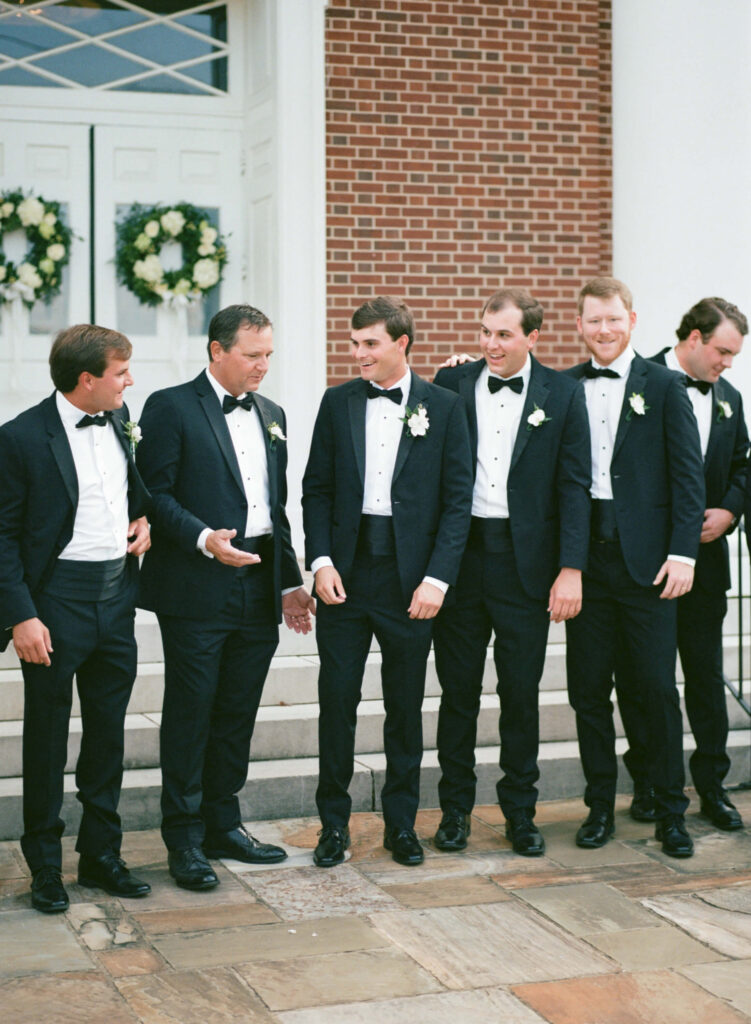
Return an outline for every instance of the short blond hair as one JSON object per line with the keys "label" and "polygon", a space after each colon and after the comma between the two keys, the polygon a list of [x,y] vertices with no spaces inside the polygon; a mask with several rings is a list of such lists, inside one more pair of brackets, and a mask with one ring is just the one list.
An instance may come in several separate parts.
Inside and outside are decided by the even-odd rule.
{"label": "short blond hair", "polygon": [[586,282],[579,293],[578,302],[578,314],[582,315],[584,301],[587,296],[603,299],[607,299],[616,296],[621,298],[628,312],[632,312],[633,304],[633,298],[630,289],[621,281],[612,277],[596,277]]}

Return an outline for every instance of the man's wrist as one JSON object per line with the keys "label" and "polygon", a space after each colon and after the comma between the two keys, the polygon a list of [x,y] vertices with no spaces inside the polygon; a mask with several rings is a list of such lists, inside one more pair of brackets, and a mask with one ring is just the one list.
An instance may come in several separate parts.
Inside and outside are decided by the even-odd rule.
{"label": "man's wrist", "polygon": [[324,567],[329,567],[333,566],[333,560],[328,556],[319,556],[311,562],[311,570],[314,576],[318,570]]}
{"label": "man's wrist", "polygon": [[695,566],[696,560],[685,556],[676,555],[672,554],[668,554],[667,560],[682,563],[688,565],[693,568]]}
{"label": "man's wrist", "polygon": [[213,559],[214,557],[206,548],[206,542],[208,537],[212,531],[208,528],[204,528],[199,535],[196,544],[196,548],[202,552],[207,558]]}
{"label": "man's wrist", "polygon": [[422,582],[429,583],[437,588],[445,595],[449,587],[449,584],[443,581],[429,576],[425,576]]}

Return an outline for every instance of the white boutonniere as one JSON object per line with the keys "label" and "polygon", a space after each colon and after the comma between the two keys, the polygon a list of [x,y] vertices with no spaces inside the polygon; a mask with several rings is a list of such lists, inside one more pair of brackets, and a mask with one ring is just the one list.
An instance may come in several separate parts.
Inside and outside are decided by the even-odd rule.
{"label": "white boutonniere", "polygon": [[286,441],[287,439],[280,426],[276,421],[273,421],[267,425],[267,429],[270,440],[270,447],[273,451],[277,440]]}
{"label": "white boutonniere", "polygon": [[136,421],[126,421],[123,426],[125,434],[129,442],[130,449],[132,457],[135,457],[136,447],[140,442],[143,435],[140,427]]}
{"label": "white boutonniere", "polygon": [[535,403],[534,410],[527,418],[527,430],[530,431],[534,428],[538,427],[544,423],[549,422],[551,418],[546,416],[544,410]]}
{"label": "white boutonniere", "polygon": [[645,402],[643,394],[633,392],[628,399],[630,409],[626,417],[626,420],[630,420],[635,413],[638,416],[644,416],[650,407]]}
{"label": "white boutonniere", "polygon": [[400,418],[404,422],[409,433],[414,437],[424,436],[427,432],[429,428],[429,420],[425,406],[421,402],[414,410],[410,410],[409,407],[405,407],[405,416]]}
{"label": "white boutonniere", "polygon": [[733,412],[729,402],[725,401],[718,401],[718,409],[717,422],[720,422],[724,419],[731,419]]}

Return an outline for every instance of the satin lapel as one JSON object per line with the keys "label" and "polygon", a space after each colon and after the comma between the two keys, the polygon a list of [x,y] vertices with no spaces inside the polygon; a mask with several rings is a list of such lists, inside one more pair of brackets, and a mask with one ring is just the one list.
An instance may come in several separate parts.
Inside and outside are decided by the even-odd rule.
{"label": "satin lapel", "polygon": [[124,422],[118,414],[114,413],[111,421],[118,440],[125,453],[128,462],[129,468],[133,465],[133,457],[130,442],[125,433]]}
{"label": "satin lapel", "polygon": [[720,436],[723,426],[723,420],[719,420],[719,402],[725,400],[724,384],[721,378],[711,387],[712,401],[711,424],[706,454],[704,460],[705,465],[709,464],[714,455]]}
{"label": "satin lapel", "polygon": [[51,451],[62,477],[65,488],[73,508],[77,509],[78,499],[78,483],[74,460],[72,454],[63,425],[56,408],[54,394],[49,404],[45,409],[45,417]]}
{"label": "satin lapel", "polygon": [[349,396],[348,401],[349,421],[354,452],[357,466],[360,477],[360,482],[364,487],[365,471],[365,417],[367,399],[364,381],[362,387],[355,389],[354,393]]}
{"label": "satin lapel", "polygon": [[544,429],[544,423],[535,428],[530,428],[527,421],[528,416],[533,412],[535,408],[544,409],[549,393],[549,386],[540,380],[540,374],[533,360],[529,385],[515,441],[509,468],[509,475],[515,467],[531,436],[533,429]]}
{"label": "satin lapel", "polygon": [[269,497],[271,509],[275,507],[278,499],[277,454],[276,450],[278,445],[287,443],[278,439],[274,439],[272,449],[272,438],[268,428],[274,422],[270,407],[262,396],[255,394],[255,403],[258,414],[261,420],[266,448],[269,485]]}
{"label": "satin lapel", "polygon": [[[409,431],[405,425],[401,433],[392,479],[392,487],[402,468],[416,439]],[[426,390],[422,381],[412,371],[409,397],[406,404],[410,411],[414,412],[416,408],[425,397]],[[426,404],[429,419],[430,411]]]}
{"label": "satin lapel", "polygon": [[[626,384],[619,423],[614,444],[611,465],[624,441],[630,426],[637,414],[632,411],[629,401],[631,394],[643,394],[646,381],[646,369],[640,357],[635,357],[632,363],[630,372]],[[648,410],[644,415],[649,415]]]}
{"label": "satin lapel", "polygon": [[205,381],[206,390],[199,388],[199,401],[203,408],[216,439],[233,477],[240,491],[244,496],[245,492],[239,467],[227,426],[224,413],[215,393],[208,381]]}
{"label": "satin lapel", "polygon": [[485,364],[484,359],[474,364],[469,372],[460,379],[459,386],[459,392],[466,404],[472,450],[476,457],[478,438],[477,413],[476,406],[476,384]]}

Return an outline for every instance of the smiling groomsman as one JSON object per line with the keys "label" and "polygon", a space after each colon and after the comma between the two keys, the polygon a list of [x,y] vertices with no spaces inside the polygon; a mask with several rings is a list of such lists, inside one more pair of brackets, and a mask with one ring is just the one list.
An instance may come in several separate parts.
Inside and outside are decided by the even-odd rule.
{"label": "smiling groomsman", "polygon": [[439,370],[435,383],[462,394],[468,410],[475,476],[470,534],[456,587],[456,601],[439,612],[435,628],[436,664],[442,691],[438,728],[438,756],[442,772],[438,790],[443,815],[433,842],[443,852],[466,848],[475,796],[475,742],[483,675],[491,632],[495,630],[494,651],[500,701],[501,777],[496,789],[506,821],[506,832],[517,854],[536,857],[544,852],[544,839],[534,824],[539,731],[538,690],[544,666],[550,619],[559,622],[577,615],[581,606],[581,574],[586,564],[589,535],[590,442],[583,388],[570,378],[541,365],[531,354],[542,324],[543,307],[524,290],[511,288],[496,292],[487,301],[481,313],[479,361]]}
{"label": "smiling groomsman", "polygon": [[566,372],[583,381],[591,431],[592,523],[588,568],[583,577],[582,613],[567,623],[567,668],[569,697],[576,716],[580,754],[586,781],[585,800],[590,813],[576,835],[577,846],[599,848],[613,835],[617,766],[611,695],[618,637],[623,641],[645,702],[656,809],[656,834],[666,855],[690,857],[694,847],[686,828],[681,713],[675,679],[676,639],[676,599],[691,591],[706,504],[703,467],[697,425],[682,377],[636,354],[629,343],[636,321],[630,290],[614,277],[589,280],[579,295],[577,328],[592,358]]}
{"label": "smiling groomsman", "polygon": [[[731,831],[744,827],[741,817],[722,786],[731,764],[727,753],[728,723],[722,649],[722,625],[727,609],[726,592],[731,584],[727,536],[743,513],[747,471],[748,436],[740,392],[721,376],[741,350],[748,327],[746,316],[734,305],[719,297],[702,299],[684,315],[677,330],[678,343],[651,358],[674,371],[685,381],[698,425],[703,458],[707,505],[692,590],[677,601],[678,648],[684,675],[686,709],[696,745],[689,761],[692,778],[701,802],[701,813],[719,829]],[[634,798],[629,812],[637,820],[654,820],[655,813],[650,774],[646,714],[625,650],[618,660],[615,677],[619,707],[630,746],[623,759],[634,780]]]}
{"label": "smiling groomsman", "polygon": [[360,307],[352,316],[352,347],[360,378],[327,390],[321,402],[303,482],[303,507],[307,562],[314,573],[318,607],[316,631],[321,664],[319,678],[319,780],[316,797],[323,828],[313,861],[322,868],[342,862],[349,843],[350,797],[347,790],[353,773],[356,720],[364,670],[373,634],[381,645],[386,779],[381,796],[385,824],[384,845],[399,864],[418,865],[425,855],[413,828],[418,805],[422,746],[421,709],[433,620],[442,605],[447,588],[455,582],[469,526],[472,488],[471,457],[465,412],[460,397],[421,379],[408,368],[407,358],[413,342],[414,326],[411,310],[390,298],[378,297]]}

